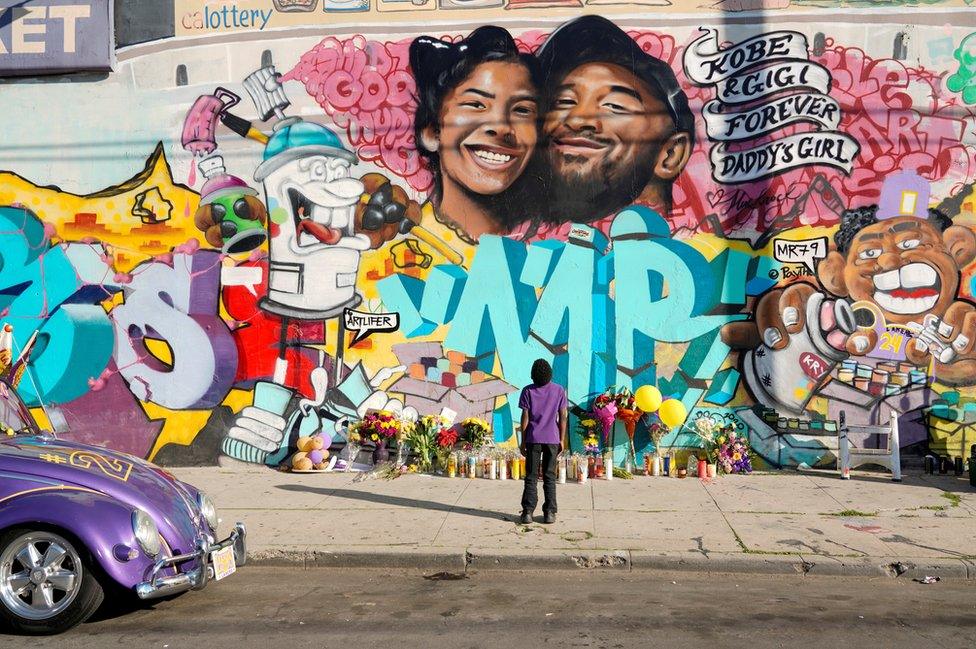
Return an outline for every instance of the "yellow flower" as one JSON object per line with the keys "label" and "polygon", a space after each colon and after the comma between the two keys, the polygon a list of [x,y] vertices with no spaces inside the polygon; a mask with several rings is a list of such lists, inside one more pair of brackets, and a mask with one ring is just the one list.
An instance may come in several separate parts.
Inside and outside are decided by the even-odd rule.
{"label": "yellow flower", "polygon": [[374,433],[374,434],[371,435],[371,440],[376,441],[378,440],[378,435]]}
{"label": "yellow flower", "polygon": [[597,424],[596,423],[594,419],[585,419],[581,422],[583,426],[588,427],[593,427]]}
{"label": "yellow flower", "polygon": [[733,461],[738,461],[741,459],[741,455],[739,452],[735,452],[732,457],[733,459]]}
{"label": "yellow flower", "polygon": [[717,441],[720,445],[725,443],[726,439],[724,436],[720,436]]}

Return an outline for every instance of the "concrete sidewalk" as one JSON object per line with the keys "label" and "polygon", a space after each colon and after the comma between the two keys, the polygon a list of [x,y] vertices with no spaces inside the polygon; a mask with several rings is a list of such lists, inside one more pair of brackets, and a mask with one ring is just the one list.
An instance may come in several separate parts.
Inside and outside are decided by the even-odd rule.
{"label": "concrete sidewalk", "polygon": [[908,474],[900,485],[879,474],[857,472],[851,481],[842,481],[832,472],[791,472],[721,477],[711,480],[636,477],[632,480],[594,480],[558,486],[559,518],[554,526],[515,524],[522,482],[406,475],[393,480],[374,479],[354,482],[355,474],[287,474],[265,469],[174,469],[176,475],[206,491],[216,502],[225,527],[239,519],[248,525],[250,551],[255,563],[315,566],[396,567],[441,570],[607,567],[630,569],[685,569],[702,571],[919,577],[929,575],[976,580],[976,492],[963,477]]}

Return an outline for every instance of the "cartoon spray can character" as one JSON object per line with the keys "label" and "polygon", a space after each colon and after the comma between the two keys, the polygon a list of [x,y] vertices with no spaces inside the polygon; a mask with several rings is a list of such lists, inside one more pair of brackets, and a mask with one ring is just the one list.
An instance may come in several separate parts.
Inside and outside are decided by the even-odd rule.
{"label": "cartoon spray can character", "polygon": [[226,172],[222,155],[212,155],[198,162],[199,168],[207,180],[201,191],[201,200],[194,219],[197,228],[203,232],[209,244],[229,254],[245,253],[260,247],[266,240],[267,211],[264,205],[257,197],[257,191],[251,188],[241,179]]}
{"label": "cartoon spray can character", "polygon": [[263,160],[255,172],[255,179],[263,184],[270,217],[269,293],[260,304],[264,309],[282,316],[303,319],[326,319],[338,316],[344,308],[357,306],[362,299],[355,289],[361,253],[371,247],[370,238],[355,232],[355,212],[364,191],[364,183],[351,177],[351,168],[357,161],[356,156],[344,147],[337,135],[327,128],[295,117],[285,117],[283,110],[290,104],[273,66],[266,66],[249,75],[244,84],[262,119],[279,118],[264,151]]}
{"label": "cartoon spray can character", "polygon": [[339,315],[344,308],[357,306],[362,300],[355,290],[361,253],[371,247],[369,238],[354,231],[354,212],[364,191],[363,182],[350,177],[350,169],[356,161],[354,154],[344,148],[337,136],[325,127],[295,118],[288,118],[278,122],[264,153],[264,160],[255,172],[255,179],[263,183],[270,216],[269,292],[260,306],[281,316],[308,319],[326,319]]}

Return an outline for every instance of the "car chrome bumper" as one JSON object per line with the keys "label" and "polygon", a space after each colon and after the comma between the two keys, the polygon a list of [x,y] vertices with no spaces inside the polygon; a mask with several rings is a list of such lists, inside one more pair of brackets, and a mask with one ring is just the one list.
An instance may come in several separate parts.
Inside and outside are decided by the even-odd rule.
{"label": "car chrome bumper", "polygon": [[[212,543],[207,539],[200,539],[197,543],[196,551],[157,560],[147,574],[146,580],[135,587],[136,594],[141,600],[155,599],[184,592],[192,589],[197,590],[204,588],[213,576],[213,568],[210,564],[210,554],[232,545],[237,566],[244,566],[247,560],[246,539],[246,530],[243,523],[238,522],[229,536],[220,542]],[[198,567],[190,571],[169,576],[159,576],[161,570],[194,560],[198,561]]]}

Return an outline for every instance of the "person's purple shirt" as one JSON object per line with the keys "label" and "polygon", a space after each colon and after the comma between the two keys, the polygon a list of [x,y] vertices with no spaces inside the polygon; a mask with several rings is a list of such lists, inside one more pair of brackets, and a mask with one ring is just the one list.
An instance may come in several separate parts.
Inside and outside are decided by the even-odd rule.
{"label": "person's purple shirt", "polygon": [[529,417],[529,423],[523,433],[523,441],[527,444],[561,444],[561,437],[558,424],[558,417],[561,410],[567,408],[567,399],[565,390],[558,384],[551,382],[542,386],[531,385],[523,388],[519,401],[519,407],[528,411]]}

